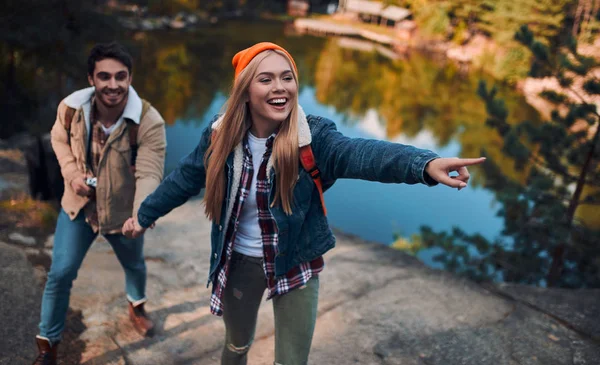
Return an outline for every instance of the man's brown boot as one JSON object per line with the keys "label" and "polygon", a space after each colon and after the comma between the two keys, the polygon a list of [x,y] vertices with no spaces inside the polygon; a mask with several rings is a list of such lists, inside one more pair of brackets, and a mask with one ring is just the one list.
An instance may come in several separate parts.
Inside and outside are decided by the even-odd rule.
{"label": "man's brown boot", "polygon": [[129,316],[137,332],[144,336],[149,337],[154,336],[154,325],[152,321],[148,316],[144,308],[144,303],[138,305],[134,307],[130,301],[129,303]]}
{"label": "man's brown boot", "polygon": [[52,347],[48,340],[36,337],[36,341],[39,352],[38,356],[32,365],[57,365],[57,353],[58,343],[54,344]]}

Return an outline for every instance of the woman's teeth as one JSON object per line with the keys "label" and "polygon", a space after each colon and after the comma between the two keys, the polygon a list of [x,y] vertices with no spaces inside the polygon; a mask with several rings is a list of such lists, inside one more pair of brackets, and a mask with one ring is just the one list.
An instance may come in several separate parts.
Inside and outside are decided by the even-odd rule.
{"label": "woman's teeth", "polygon": [[278,98],[276,99],[272,99],[268,101],[269,104],[276,105],[282,105],[286,103],[287,101],[287,99],[285,98]]}

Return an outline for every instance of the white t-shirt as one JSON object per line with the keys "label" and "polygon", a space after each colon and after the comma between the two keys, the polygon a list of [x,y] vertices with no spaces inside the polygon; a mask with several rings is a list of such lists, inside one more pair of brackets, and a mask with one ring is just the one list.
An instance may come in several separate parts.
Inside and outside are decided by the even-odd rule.
{"label": "white t-shirt", "polygon": [[114,124],[107,128],[103,125],[101,124],[102,129],[106,137],[107,136],[108,136],[115,130],[123,123],[123,117],[119,118],[118,122]]}
{"label": "white t-shirt", "polygon": [[262,161],[266,148],[266,143],[268,138],[257,138],[248,131],[248,144],[252,155],[253,173],[250,190],[242,208],[238,221],[238,227],[234,247],[234,251],[248,256],[257,257],[263,257],[262,237],[258,219],[258,210],[256,198],[257,191],[256,186],[258,171]]}

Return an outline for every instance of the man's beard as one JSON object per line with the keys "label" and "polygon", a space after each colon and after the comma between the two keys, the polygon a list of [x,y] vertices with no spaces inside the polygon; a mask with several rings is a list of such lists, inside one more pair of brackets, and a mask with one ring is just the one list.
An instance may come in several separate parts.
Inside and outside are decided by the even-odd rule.
{"label": "man's beard", "polygon": [[[96,89],[96,101],[102,104],[106,108],[108,109],[121,107],[123,103],[127,100],[129,90],[120,87],[116,89],[112,89],[104,88],[101,90]],[[111,103],[107,101],[105,103],[105,98],[109,98],[111,93],[119,96],[121,100],[116,103]]]}

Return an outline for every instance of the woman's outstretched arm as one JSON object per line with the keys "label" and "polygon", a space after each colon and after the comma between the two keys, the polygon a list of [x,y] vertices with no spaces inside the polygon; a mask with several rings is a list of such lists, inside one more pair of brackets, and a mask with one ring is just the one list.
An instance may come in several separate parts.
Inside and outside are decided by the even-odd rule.
{"label": "woman's outstretched arm", "polygon": [[[451,187],[460,188],[465,187],[469,177],[466,166],[477,164],[483,162],[485,158],[471,159],[449,158],[442,158],[432,151],[417,148],[413,146],[372,139],[352,138],[347,137],[340,133],[333,122],[321,117],[314,127],[312,146],[320,170],[326,180],[333,180],[341,178],[349,178],[390,183],[401,183],[412,184],[421,183],[431,186],[440,183]],[[451,171],[456,171],[460,174],[455,177],[448,176]]]}

